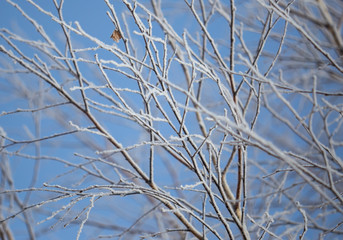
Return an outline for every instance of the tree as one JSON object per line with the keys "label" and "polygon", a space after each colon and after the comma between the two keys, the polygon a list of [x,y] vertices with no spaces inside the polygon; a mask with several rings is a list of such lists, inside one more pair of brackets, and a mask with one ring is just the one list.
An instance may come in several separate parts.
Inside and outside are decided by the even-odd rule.
{"label": "tree", "polygon": [[0,235],[2,239],[34,239],[58,236],[80,239],[108,238],[205,239],[337,239],[342,236],[343,119],[343,78],[342,1],[266,1],[192,1],[136,1],[132,0],[112,1],[21,1],[8,0],[0,2],[0,8],[9,10],[0,32],[1,70],[1,107],[0,124],[1,154]]}

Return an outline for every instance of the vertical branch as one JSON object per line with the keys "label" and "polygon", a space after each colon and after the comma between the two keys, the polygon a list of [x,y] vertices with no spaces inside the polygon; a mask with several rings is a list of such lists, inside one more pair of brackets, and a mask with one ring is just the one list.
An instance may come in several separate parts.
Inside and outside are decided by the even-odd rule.
{"label": "vertical branch", "polygon": [[[154,182],[154,139],[153,126],[153,120],[151,119],[149,119],[147,120],[150,128],[149,135],[150,135],[150,139],[151,145],[150,143],[149,162],[150,167],[149,172],[149,176],[150,182]],[[149,25],[148,33],[151,37],[152,35],[152,26],[151,15],[149,15],[149,17],[148,21]],[[152,114],[150,110],[150,105],[149,100],[147,101],[149,102],[143,101],[147,103],[145,104],[146,108],[146,111],[148,115],[148,116],[152,116]],[[159,58],[157,49],[155,49],[156,52],[156,56],[157,60],[160,59]],[[160,66],[160,63],[157,61],[159,66]],[[163,53],[166,54],[168,53]]]}
{"label": "vertical branch", "polygon": [[[237,94],[235,88],[234,75],[231,73],[234,72],[235,62],[235,27],[235,13],[236,9],[235,2],[234,0],[230,0],[231,21],[230,22],[230,71],[229,75],[230,85],[233,97],[233,100],[236,106],[238,106],[237,98]],[[237,153],[238,161],[237,176],[236,197],[235,210],[237,215],[240,220],[242,220],[242,212],[240,207],[241,197],[242,186],[243,176],[243,154],[242,147],[244,146],[239,146],[238,149],[238,155]],[[237,120],[236,118],[237,124],[240,124],[242,120],[238,117]],[[240,114],[237,114],[237,116],[240,116]],[[238,111],[239,111],[237,107],[236,109]]]}
{"label": "vertical branch", "polygon": [[[90,112],[89,111],[88,105],[84,89],[83,82],[83,77],[78,65],[78,62],[75,55],[72,45],[69,30],[68,32],[64,24],[61,24],[60,25],[64,33],[68,47],[70,56],[71,56],[75,70],[76,74],[76,79],[77,77],[80,87],[81,94],[83,101],[84,105],[84,109],[86,112]],[[65,22],[63,18],[63,12],[62,12],[64,0],[60,0],[60,4],[57,3],[56,0],[54,0],[54,3],[57,10],[58,10],[59,18],[61,21],[63,23]]]}
{"label": "vertical branch", "polygon": [[[236,9],[234,0],[230,0],[230,10],[231,14],[230,29],[230,63],[229,67],[231,72],[235,72],[234,71],[235,61],[235,37],[235,13]],[[232,91],[233,97],[234,102],[237,104],[236,92],[235,88],[234,75],[231,73],[229,75],[231,91]]]}

